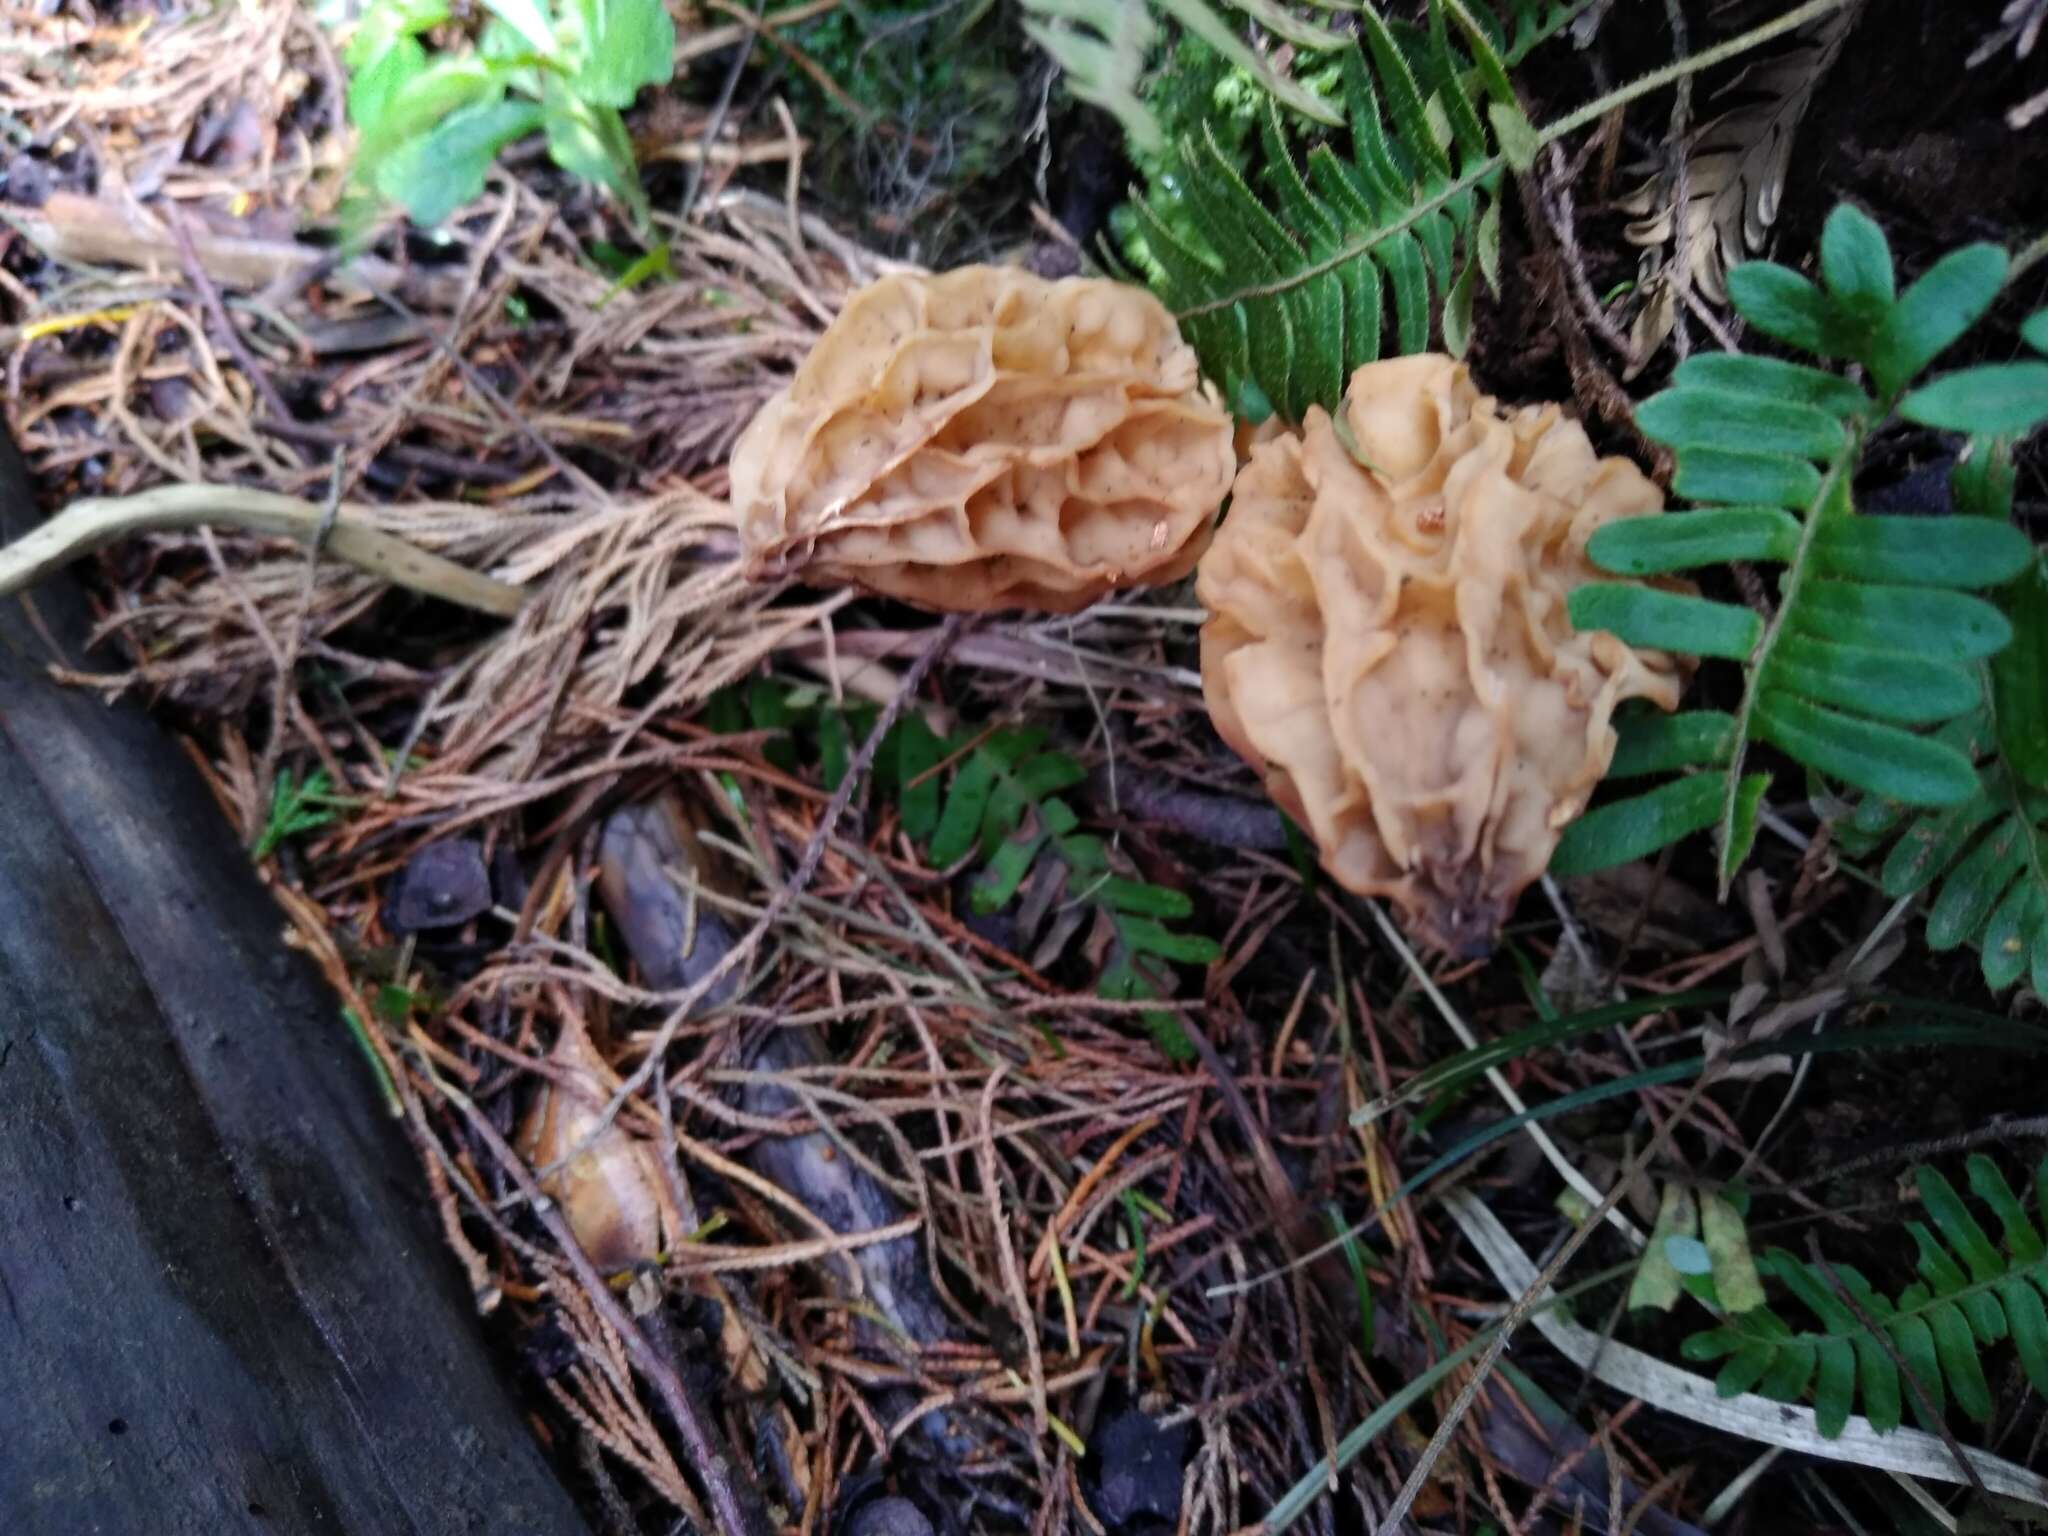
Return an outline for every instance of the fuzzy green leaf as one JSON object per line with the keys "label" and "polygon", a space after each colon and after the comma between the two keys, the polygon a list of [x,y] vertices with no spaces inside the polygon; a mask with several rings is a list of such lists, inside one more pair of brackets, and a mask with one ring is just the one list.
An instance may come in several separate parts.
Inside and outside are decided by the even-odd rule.
{"label": "fuzzy green leaf", "polygon": [[2003,594],[2003,606],[2013,628],[2012,642],[1994,658],[1991,669],[2000,753],[2019,777],[2032,787],[2048,789],[2048,561],[2036,561],[2023,577]]}
{"label": "fuzzy green leaf", "polygon": [[1736,561],[1789,561],[1797,549],[1802,525],[1792,515],[1776,507],[1727,507],[1620,519],[1598,527],[1587,544],[1588,556],[1604,569],[1629,576],[1650,576]]}
{"label": "fuzzy green leaf", "polygon": [[1928,1315],[1936,1356],[1957,1404],[1966,1416],[1980,1423],[1989,1421],[1992,1410],[1991,1394],[1984,1376],[1976,1342],[1961,1309],[1953,1303],[1941,1302],[1930,1308]]}
{"label": "fuzzy green leaf", "polygon": [[1747,608],[1631,584],[1594,582],[1577,587],[1568,598],[1568,614],[1577,631],[1608,631],[1634,646],[1739,660],[1747,659],[1763,633],[1763,621]]}
{"label": "fuzzy green leaf", "polygon": [[1694,353],[1676,367],[1671,380],[1677,386],[1746,394],[1815,408],[1841,418],[1871,415],[1876,405],[1856,383],[1839,375],[1789,361],[1738,353]]}
{"label": "fuzzy green leaf", "polygon": [[1998,295],[2008,268],[2007,254],[1995,245],[1977,244],[1947,254],[1930,268],[1901,295],[1871,345],[1865,360],[1880,388],[1888,393],[1900,390],[1983,315]]}
{"label": "fuzzy green leaf", "polygon": [[1961,715],[1977,707],[1981,698],[1979,679],[1962,664],[1894,651],[1839,644],[1807,634],[1792,634],[1781,637],[1771,656],[1766,673],[1767,682],[1820,702],[1898,724],[1929,724]]}
{"label": "fuzzy green leaf", "polygon": [[1201,966],[1214,964],[1221,956],[1220,945],[1205,935],[1173,933],[1151,918],[1131,916],[1119,922],[1119,929],[1127,944],[1136,952],[1150,954],[1179,963]]}
{"label": "fuzzy green leaf", "polygon": [[1908,394],[1900,404],[1900,413],[1908,419],[1939,429],[1985,435],[2022,436],[2048,418],[2048,363],[2024,361],[1980,366],[1948,374]]}
{"label": "fuzzy green leaf", "polygon": [[[1939,1420],[1946,1403],[1940,1361],[1928,1321],[1918,1316],[1902,1316],[1888,1323],[1885,1328],[1905,1368],[1919,1389],[1918,1395],[1902,1383],[1903,1394],[1920,1426],[1930,1433],[1939,1433]],[[1956,1313],[1955,1324],[1967,1336],[1967,1326]]]}
{"label": "fuzzy green leaf", "polygon": [[1871,584],[1816,578],[1806,584],[1796,619],[1799,631],[1862,647],[1962,660],[1979,660],[1998,653],[2011,639],[2011,626],[1995,606],[1978,598],[1949,590]]}
{"label": "fuzzy green leaf", "polygon": [[1726,286],[1733,306],[1760,332],[1801,350],[1821,357],[1850,357],[1859,350],[1859,337],[1821,290],[1791,269],[1773,262],[1750,261],[1729,269]]}
{"label": "fuzzy green leaf", "polygon": [[1911,804],[1941,806],[1961,803],[1974,793],[1978,782],[1968,759],[1954,749],[1897,728],[1849,716],[1768,687],[1758,695],[1753,716],[1756,733],[1801,762],[1847,784]]}
{"label": "fuzzy green leaf", "polygon": [[384,195],[402,204],[414,222],[427,227],[443,222],[479,195],[499,150],[543,126],[542,108],[527,101],[479,102],[451,113],[429,132],[400,146],[378,165],[376,187]]}
{"label": "fuzzy green leaf", "polygon": [[1894,582],[1911,586],[1981,587],[2007,582],[2025,570],[2033,554],[2031,542],[2016,528],[1984,518],[1868,516],[1827,518],[1815,532],[1811,553],[1817,573],[1867,582]]}
{"label": "fuzzy green leaf", "polygon": [[1738,445],[1742,452],[1782,454],[1823,460],[1841,448],[1847,435],[1841,419],[1821,409],[1748,393],[1693,387],[1677,387],[1660,392],[1637,408],[1637,423],[1648,436],[1682,450]]}
{"label": "fuzzy green leaf", "polygon": [[2021,325],[2020,334],[2027,344],[2037,351],[2048,354],[2048,308],[2035,313]]}
{"label": "fuzzy green leaf", "polygon": [[1711,826],[1720,812],[1726,781],[1721,773],[1701,773],[1675,779],[1639,795],[1602,805],[1580,816],[1566,827],[1550,862],[1549,871],[1562,879],[1594,872],[1643,858],[1688,835]]}
{"label": "fuzzy green leaf", "polygon": [[2000,821],[1948,874],[1928,915],[1926,932],[1929,946],[1937,952],[1953,949],[1975,937],[1985,925],[2010,882],[2018,875],[2027,857],[2030,831],[2017,817]]}
{"label": "fuzzy green leaf", "polygon": [[1971,1191],[1990,1207],[2001,1223],[2003,1244],[2017,1261],[2030,1265],[2039,1264],[2048,1254],[2048,1248],[2021,1201],[1996,1163],[1983,1153],[1972,1153],[1965,1163]]}
{"label": "fuzzy green leaf", "polygon": [[576,91],[595,103],[621,109],[631,107],[644,87],[667,84],[673,77],[676,40],[674,24],[662,0],[576,0],[585,41],[585,52],[576,76]]}
{"label": "fuzzy green leaf", "polygon": [[1641,776],[1686,767],[1721,765],[1727,761],[1733,741],[1734,717],[1722,711],[1689,711],[1676,714],[1635,714],[1618,722],[1616,749],[1606,775],[1610,779]]}
{"label": "fuzzy green leaf", "polygon": [[1835,208],[1824,225],[1821,242],[1821,268],[1829,291],[1837,302],[1876,316],[1889,308],[1895,298],[1895,280],[1891,251],[1879,226],[1854,206],[1844,203]]}
{"label": "fuzzy green leaf", "polygon": [[1807,507],[1818,497],[1822,484],[1820,470],[1805,460],[1784,455],[1713,446],[1697,445],[1682,450],[1673,484],[1678,493],[1696,501],[1735,504],[1757,503],[1790,507]]}
{"label": "fuzzy green leaf", "polygon": [[1763,800],[1771,782],[1768,774],[1758,772],[1745,775],[1737,785],[1725,830],[1725,840],[1719,852],[1719,871],[1724,888],[1733,878],[1735,872],[1748,858],[1756,838]]}

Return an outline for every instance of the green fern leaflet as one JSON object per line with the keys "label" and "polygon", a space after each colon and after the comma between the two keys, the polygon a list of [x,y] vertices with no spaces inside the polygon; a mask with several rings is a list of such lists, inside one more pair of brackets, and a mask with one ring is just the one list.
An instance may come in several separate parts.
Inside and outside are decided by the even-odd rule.
{"label": "green fern leaflet", "polygon": [[1697,770],[1636,797],[1598,808],[1568,829],[1552,869],[1580,873],[1642,856],[1697,830],[1715,829],[1723,895],[1752,844],[1766,777],[1744,771],[1750,744],[1764,741],[1827,778],[1907,806],[1953,810],[1981,791],[1970,754],[1927,728],[1967,715],[1982,704],[1981,665],[2006,648],[2014,629],[1998,606],[1975,593],[2014,581],[2035,559],[2029,539],[2001,518],[1857,515],[1849,491],[1865,442],[1896,413],[1921,414],[1932,396],[1945,422],[1969,431],[1994,414],[1998,430],[2028,424],[1965,369],[1908,394],[1921,372],[1986,312],[2006,279],[2007,255],[1989,244],[1956,250],[1895,295],[1891,252],[1875,223],[1846,205],[1828,219],[1822,241],[1822,287],[1775,263],[1747,263],[1729,272],[1730,298],[1754,329],[1808,355],[1857,362],[1875,389],[1801,362],[1727,353],[1691,356],[1637,413],[1643,431],[1677,450],[1675,490],[1697,509],[1609,524],[1592,537],[1588,553],[1604,569],[1634,577],[1668,577],[1738,561],[1781,566],[1775,612],[1767,618],[1741,605],[1636,584],[1590,583],[1572,594],[1569,614],[1578,628],[1611,631],[1631,644],[1740,663],[1744,683],[1738,709],[1629,723],[1614,773]]}
{"label": "green fern leaflet", "polygon": [[1505,73],[1538,43],[1555,33],[1583,5],[1511,0],[1506,28],[1483,4],[1430,0],[1425,28],[1395,27],[1366,6],[1358,12],[1359,41],[1338,51],[1350,154],[1316,143],[1298,165],[1277,105],[1268,97],[1260,127],[1267,197],[1256,193],[1208,129],[1171,147],[1165,170],[1189,205],[1199,237],[1169,226],[1147,200],[1134,206],[1162,297],[1177,313],[1206,370],[1239,413],[1258,420],[1273,412],[1298,422],[1311,404],[1334,410],[1349,374],[1389,350],[1382,322],[1392,308],[1392,351],[1424,351],[1439,309],[1447,348],[1463,352],[1477,280],[1498,287],[1500,183],[1506,164],[1533,152],[1534,138]]}
{"label": "green fern leaflet", "polygon": [[[1835,1439],[1858,1403],[1879,1433],[1898,1427],[1908,1407],[1925,1430],[1939,1432],[1938,1417],[1950,1401],[1976,1422],[1988,1421],[1994,1407],[1982,1360],[1984,1350],[2009,1340],[2033,1390],[2048,1395],[2048,1247],[2029,1212],[1992,1160],[1975,1154],[1967,1162],[1969,1186],[2002,1227],[2002,1241],[1995,1244],[1949,1181],[1932,1167],[1918,1167],[1913,1174],[1932,1227],[1919,1221],[1905,1223],[1918,1248],[1918,1280],[1890,1301],[1849,1265],[1821,1267],[1774,1248],[1758,1263],[1761,1273],[1782,1283],[1820,1325],[1819,1331],[1795,1329],[1766,1305],[1732,1317],[1725,1325],[1693,1335],[1681,1347],[1689,1361],[1725,1360],[1715,1383],[1722,1397],[1753,1390],[1784,1403],[1813,1399],[1819,1432]],[[2035,1176],[2036,1205],[2048,1221],[2048,1160]],[[1917,1393],[1901,1380],[1900,1364],[1910,1371]]]}

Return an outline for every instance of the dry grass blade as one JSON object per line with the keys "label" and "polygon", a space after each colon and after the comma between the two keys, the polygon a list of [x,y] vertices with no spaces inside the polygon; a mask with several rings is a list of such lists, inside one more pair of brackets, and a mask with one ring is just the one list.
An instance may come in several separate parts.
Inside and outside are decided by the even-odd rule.
{"label": "dry grass blade", "polygon": [[1717,307],[1726,304],[1726,267],[1765,252],[1787,181],[1799,125],[1863,11],[1863,0],[1857,0],[1802,27],[1782,52],[1748,65],[1713,96],[1714,114],[1689,137],[1683,151],[1685,209],[1682,241],[1677,208],[1679,166],[1667,165],[1616,205],[1639,217],[1627,227],[1627,239],[1648,251],[1636,294],[1636,317],[1631,333],[1632,355],[1639,365],[1663,345],[1690,293]]}

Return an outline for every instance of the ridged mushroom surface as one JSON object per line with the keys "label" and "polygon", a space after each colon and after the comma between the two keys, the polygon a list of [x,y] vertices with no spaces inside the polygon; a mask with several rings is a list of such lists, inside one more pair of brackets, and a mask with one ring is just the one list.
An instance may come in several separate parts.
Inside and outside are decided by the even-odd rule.
{"label": "ridged mushroom surface", "polygon": [[1117,588],[1176,580],[1194,567],[1236,468],[1231,420],[1199,382],[1195,357],[1167,310],[1146,290],[1080,277],[1052,283],[1020,270],[977,265],[933,276],[891,275],[856,293],[785,389],[770,400],[734,447],[730,491],[749,574],[761,580],[800,573],[811,584],[849,583],[941,612],[1017,608],[1070,613]]}
{"label": "ridged mushroom surface", "polygon": [[1200,637],[1203,686],[1219,734],[1263,773],[1273,798],[1312,834],[1329,874],[1351,892],[1387,897],[1431,944],[1467,955],[1488,948],[1520,891],[1543,872],[1564,826],[1582,810],[1614,753],[1613,709],[1634,696],[1675,709],[1683,680],[1677,663],[1661,653],[1635,651],[1610,634],[1574,632],[1565,609],[1572,588],[1602,576],[1584,554],[1591,532],[1612,519],[1662,512],[1661,493],[1631,462],[1596,455],[1583,429],[1552,404],[1503,410],[1449,357],[1423,355],[1370,364],[1354,376],[1337,420],[1312,407],[1301,430],[1259,444],[1236,478],[1230,509],[1197,574],[1197,594],[1211,614]]}

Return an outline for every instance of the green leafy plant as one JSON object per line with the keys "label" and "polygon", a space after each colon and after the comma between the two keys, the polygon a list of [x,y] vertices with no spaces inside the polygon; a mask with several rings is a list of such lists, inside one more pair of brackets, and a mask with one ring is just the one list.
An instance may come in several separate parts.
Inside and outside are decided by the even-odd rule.
{"label": "green leafy plant", "polygon": [[[2034,990],[2048,996],[2048,559],[2038,553],[2018,579],[1996,594],[2014,639],[1980,670],[1980,707],[1944,727],[1936,737],[1969,757],[1976,771],[1975,791],[1958,805],[1926,812],[1872,796],[1834,824],[1835,840],[1852,856],[1868,855],[1897,835],[1879,872],[1880,885],[1893,898],[1932,891],[1925,931],[1931,948],[1943,952],[1967,943],[1978,948],[1985,982],[1996,991],[2030,973]],[[1979,443],[1953,476],[1957,509],[2004,519],[2011,515],[2013,473],[2010,457],[1994,444]]]}
{"label": "green leafy plant", "polygon": [[[1068,753],[1048,748],[1042,728],[1007,728],[964,732],[948,742],[911,711],[894,723],[877,750],[872,782],[897,807],[901,829],[938,869],[979,863],[968,897],[974,912],[985,917],[1015,906],[1043,964],[1083,939],[1096,962],[1098,995],[1127,1002],[1163,998],[1175,988],[1172,964],[1208,965],[1220,957],[1215,941],[1170,927],[1193,914],[1186,894],[1131,877],[1128,862],[1106,839],[1081,829],[1079,817],[1060,795],[1086,779],[1086,769]],[[835,703],[818,687],[796,687],[763,677],[713,696],[706,721],[719,734],[766,731],[763,758],[790,773],[815,760],[826,787],[837,790],[856,750],[879,716],[872,702]],[[1140,1015],[1164,1053],[1179,1062],[1193,1051],[1172,1012],[1159,1008]]]}
{"label": "green leafy plant", "polygon": [[341,811],[358,805],[356,797],[335,793],[326,769],[316,769],[300,782],[289,767],[278,773],[266,819],[250,852],[257,863],[272,855],[287,840],[324,828],[335,821]]}
{"label": "green leafy plant", "polygon": [[564,0],[558,11],[545,0],[484,0],[490,15],[470,52],[429,52],[425,35],[452,22],[448,0],[374,0],[350,36],[343,56],[350,74],[347,113],[359,136],[353,175],[358,186],[375,197],[399,202],[420,225],[438,224],[480,193],[490,165],[504,148],[537,132],[544,133],[550,157],[563,169],[610,192],[644,223],[647,211],[631,143],[621,115],[645,86],[666,84],[672,77],[676,33],[662,0]]}
{"label": "green leafy plant", "polygon": [[1327,123],[1327,105],[1315,92],[1267,93],[1258,127],[1267,202],[1242,174],[1242,161],[1205,124],[1169,146],[1155,178],[1186,203],[1189,224],[1167,218],[1157,197],[1134,205],[1153,284],[1176,310],[1205,367],[1242,415],[1300,419],[1310,404],[1333,407],[1350,372],[1382,355],[1384,311],[1392,306],[1395,348],[1410,353],[1428,346],[1434,311],[1440,308],[1445,345],[1462,353],[1478,280],[1498,286],[1500,182],[1505,166],[1534,154],[1537,138],[1518,105],[1506,72],[1582,7],[1511,0],[1504,22],[1485,6],[1458,0],[1431,0],[1422,28],[1391,25],[1368,6],[1358,13],[1356,43],[1328,33],[1318,40],[1335,66],[1349,153],[1319,141],[1298,165],[1280,107]]}
{"label": "green leafy plant", "polygon": [[1579,628],[1611,631],[1632,644],[1738,663],[1742,692],[1734,712],[1698,711],[1626,722],[1612,776],[1695,770],[1585,815],[1566,832],[1551,869],[1572,874],[1644,856],[1696,830],[1714,829],[1723,894],[1750,850],[1768,775],[1747,770],[1750,746],[1766,742],[1824,777],[1903,805],[1953,810],[1980,794],[1981,777],[1964,747],[1925,728],[1968,715],[1982,702],[1982,664],[2006,648],[2013,626],[1996,604],[1974,593],[2014,581],[2036,557],[2025,535],[1998,517],[1917,518],[1856,513],[1850,487],[1866,442],[1895,416],[1978,433],[2021,431],[2039,419],[1981,376],[2024,364],[1962,370],[1915,389],[1922,372],[1982,316],[2001,290],[2009,263],[1998,247],[1978,244],[1948,254],[1902,292],[1896,292],[1891,251],[1876,224],[1846,204],[1829,216],[1822,239],[1820,286],[1776,263],[1750,262],[1729,271],[1730,299],[1753,328],[1803,354],[1858,364],[1868,384],[1800,362],[1730,353],[1692,355],[1637,413],[1643,431],[1676,449],[1675,490],[1696,509],[1607,524],[1588,543],[1591,559],[1614,573],[1656,579],[1745,561],[1780,566],[1776,610],[1767,618],[1742,605],[1640,584],[1590,583],[1572,594],[1569,616]]}
{"label": "green leafy plant", "polygon": [[[1085,768],[1068,754],[1044,748],[1045,732],[1035,727],[997,730],[975,745],[954,776],[928,850],[934,864],[947,868],[974,854],[986,863],[969,896],[976,911],[987,916],[1011,906],[1030,879],[1038,902],[1037,920],[1053,919],[1040,951],[1056,950],[1091,927],[1107,942],[1097,985],[1100,996],[1125,1001],[1161,998],[1173,988],[1169,964],[1208,965],[1220,957],[1219,947],[1207,937],[1176,932],[1167,925],[1192,915],[1192,903],[1184,893],[1123,875],[1109,842],[1080,828],[1079,818],[1058,794],[1086,778]],[[1141,1016],[1165,1055],[1179,1062],[1194,1054],[1173,1013],[1147,1009]]]}
{"label": "green leafy plant", "polygon": [[[1813,1401],[1820,1433],[1837,1438],[1857,1403],[1880,1433],[1898,1427],[1907,1406],[1930,1432],[1949,1400],[1978,1423],[1990,1419],[1993,1403],[1983,1366],[1983,1350],[2008,1340],[2032,1389],[2048,1395],[2048,1247],[2024,1204],[1992,1160],[1979,1154],[1967,1159],[1968,1186],[1999,1222],[2003,1240],[1995,1244],[1949,1181],[1933,1167],[1920,1166],[1912,1173],[1929,1220],[1904,1224],[1917,1247],[1918,1280],[1889,1300],[1851,1266],[1814,1264],[1774,1247],[1758,1263],[1762,1274],[1781,1283],[1821,1325],[1798,1331],[1770,1306],[1758,1306],[1688,1338],[1681,1349],[1689,1361],[1724,1360],[1715,1385],[1723,1397],[1753,1390],[1781,1402]],[[2035,1202],[2048,1221],[2048,1160],[2035,1175]],[[1902,1383],[1900,1365],[1910,1372],[1919,1393]]]}

